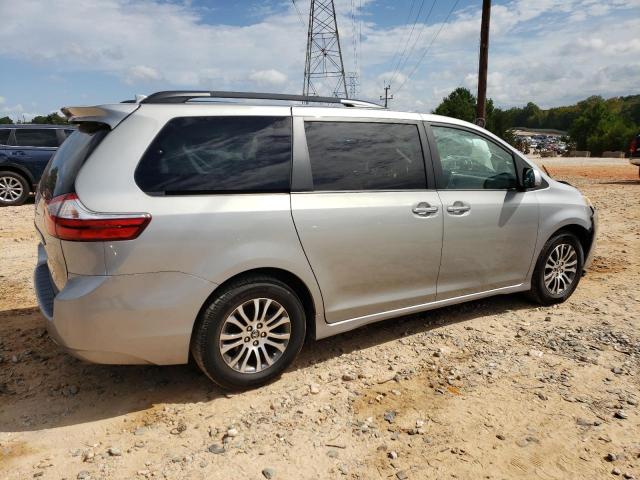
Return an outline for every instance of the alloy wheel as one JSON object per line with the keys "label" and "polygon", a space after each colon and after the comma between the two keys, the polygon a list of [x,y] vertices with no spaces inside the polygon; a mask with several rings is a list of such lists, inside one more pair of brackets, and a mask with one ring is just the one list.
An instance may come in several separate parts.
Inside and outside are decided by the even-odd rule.
{"label": "alloy wheel", "polygon": [[554,295],[563,295],[573,284],[577,274],[577,269],[578,259],[576,250],[571,244],[565,243],[561,243],[553,249],[547,258],[544,269],[544,283],[549,292]]}
{"label": "alloy wheel", "polygon": [[271,367],[279,360],[287,348],[291,335],[291,323],[289,315],[283,306],[273,299],[265,298],[256,298],[247,301],[238,306],[225,320],[222,327],[219,344],[220,354],[227,365],[234,370],[241,373],[258,373]]}
{"label": "alloy wheel", "polygon": [[17,178],[10,176],[0,176],[0,201],[9,202],[13,202],[19,199],[23,195],[24,189],[23,185]]}

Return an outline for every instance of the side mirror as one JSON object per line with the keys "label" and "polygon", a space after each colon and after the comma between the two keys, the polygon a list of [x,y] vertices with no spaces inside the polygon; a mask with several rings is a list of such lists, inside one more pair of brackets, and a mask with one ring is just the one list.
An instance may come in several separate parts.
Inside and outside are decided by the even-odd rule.
{"label": "side mirror", "polygon": [[535,188],[539,187],[542,183],[542,178],[540,172],[530,167],[528,167],[523,170],[523,187],[526,189]]}

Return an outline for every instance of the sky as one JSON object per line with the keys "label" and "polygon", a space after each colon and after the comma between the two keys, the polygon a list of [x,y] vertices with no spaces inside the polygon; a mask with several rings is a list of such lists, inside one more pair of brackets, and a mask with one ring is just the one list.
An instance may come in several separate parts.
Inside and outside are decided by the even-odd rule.
{"label": "sky", "polygon": [[[309,0],[230,0],[0,0],[0,115],[19,120],[59,110],[61,106],[113,103],[161,90],[176,89],[225,90],[302,93]],[[532,101],[544,108],[569,104],[592,95],[612,96],[640,94],[640,0],[494,0],[492,7],[487,95],[500,107],[520,106]],[[429,112],[456,87],[463,86],[476,91],[481,8],[482,0],[335,0],[345,71],[359,71],[360,85],[357,98],[379,101],[385,83],[391,84],[392,109]]]}

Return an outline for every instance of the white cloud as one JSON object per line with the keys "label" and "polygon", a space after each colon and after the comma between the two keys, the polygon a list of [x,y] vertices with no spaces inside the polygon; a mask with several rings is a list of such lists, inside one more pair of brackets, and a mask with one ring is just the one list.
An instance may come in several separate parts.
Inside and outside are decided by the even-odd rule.
{"label": "white cloud", "polygon": [[35,116],[39,114],[37,113],[26,111],[22,104],[19,103],[14,105],[6,105],[3,97],[0,107],[0,117],[8,116],[14,121],[29,121]]}
{"label": "white cloud", "polygon": [[139,81],[143,82],[148,81],[160,80],[161,76],[159,72],[155,69],[151,67],[144,65],[137,65],[129,68],[127,75],[127,83],[133,84]]}
{"label": "white cloud", "polygon": [[283,73],[277,70],[273,69],[268,69],[266,70],[261,70],[252,72],[249,76],[249,79],[255,82],[259,85],[266,85],[279,86],[284,85],[287,81],[287,76]]}
{"label": "white cloud", "polygon": [[[124,83],[157,88],[198,88],[238,90],[264,89],[300,93],[304,63],[308,1],[297,1],[303,17],[302,23],[290,2],[282,2],[279,6],[247,11],[248,26],[232,26],[215,20],[216,9],[192,6],[189,2],[170,2],[162,0],[103,0],[99,2],[57,1],[54,9],[48,0],[20,0],[20,9],[0,0],[0,57],[32,62],[63,73],[94,72],[117,77]],[[607,96],[637,91],[640,47],[640,17],[632,15],[640,5],[640,0],[552,0],[508,0],[492,6],[488,93],[497,104],[508,106],[533,101],[543,106],[563,104],[595,93]],[[466,6],[453,14],[427,53],[426,48],[441,29],[441,23],[416,24],[408,58],[398,64],[396,54],[402,51],[413,23],[389,27],[377,26],[366,12],[383,7],[380,2],[364,1],[365,11],[359,11],[363,41],[359,51],[361,98],[377,99],[383,93],[381,81],[392,81],[393,107],[428,110],[436,106],[442,97],[458,86],[476,87],[479,21],[479,5]],[[337,0],[338,19],[346,71],[354,69],[351,0]],[[334,84],[320,81],[327,90],[320,94],[330,94]],[[418,69],[413,68],[426,52]],[[24,30],[38,34],[23,35]],[[206,23],[201,15],[206,10]]]}

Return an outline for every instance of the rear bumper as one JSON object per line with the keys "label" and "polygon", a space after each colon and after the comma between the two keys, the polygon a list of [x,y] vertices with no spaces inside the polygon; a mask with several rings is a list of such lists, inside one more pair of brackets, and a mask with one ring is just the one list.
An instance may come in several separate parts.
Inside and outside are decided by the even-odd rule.
{"label": "rear bumper", "polygon": [[63,290],[56,292],[47,266],[45,250],[39,246],[39,260],[34,273],[34,284],[40,308],[47,321],[47,329],[54,341],[71,354],[81,359],[96,363],[115,364],[153,364],[164,365],[187,363],[190,338],[194,322],[202,305],[216,285],[200,278],[178,272],[163,272],[129,275],[107,276],[70,276]]}

